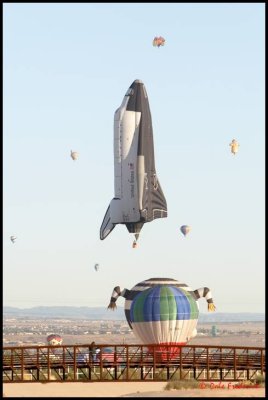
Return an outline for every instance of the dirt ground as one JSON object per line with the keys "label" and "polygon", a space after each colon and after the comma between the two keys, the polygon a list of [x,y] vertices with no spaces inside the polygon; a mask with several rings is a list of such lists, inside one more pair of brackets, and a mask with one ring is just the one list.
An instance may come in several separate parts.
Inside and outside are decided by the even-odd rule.
{"label": "dirt ground", "polygon": [[172,390],[168,391],[164,389],[166,382],[89,382],[81,383],[71,382],[57,383],[52,382],[48,383],[13,383],[3,384],[3,397],[92,397],[202,397],[265,397],[265,388],[249,388],[235,389],[231,387],[228,388],[228,382],[223,382],[221,388],[211,388],[208,383],[203,389]]}

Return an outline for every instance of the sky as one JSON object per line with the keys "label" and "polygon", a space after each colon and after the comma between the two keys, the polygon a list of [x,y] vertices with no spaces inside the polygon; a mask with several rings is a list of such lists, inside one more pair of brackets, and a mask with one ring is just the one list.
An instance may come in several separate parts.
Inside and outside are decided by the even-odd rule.
{"label": "sky", "polygon": [[[185,283],[193,289],[210,287],[217,312],[264,312],[265,284],[265,222],[265,84],[265,3],[3,3],[3,305],[24,308],[39,306],[108,306],[114,285],[130,289],[139,282],[154,277],[168,277]],[[99,238],[99,231],[105,212],[114,194],[113,118],[115,110],[119,107],[128,88],[135,79],[142,79],[148,94],[153,126],[156,171],[167,202],[168,217],[144,224],[136,250],[132,248],[133,237],[121,223],[103,242]],[[152,45],[153,37],[162,35],[166,41],[165,46],[157,48]],[[239,152],[231,155],[229,143],[234,138],[240,143]],[[180,231],[180,225],[190,225],[191,231],[185,238]],[[206,299],[199,299],[200,312],[207,312]],[[70,156],[70,150],[79,152],[79,160],[73,161]],[[10,240],[11,234],[18,237],[14,245]],[[121,298],[116,304],[123,306],[125,301]],[[98,273],[94,268],[95,262],[100,265]]]}

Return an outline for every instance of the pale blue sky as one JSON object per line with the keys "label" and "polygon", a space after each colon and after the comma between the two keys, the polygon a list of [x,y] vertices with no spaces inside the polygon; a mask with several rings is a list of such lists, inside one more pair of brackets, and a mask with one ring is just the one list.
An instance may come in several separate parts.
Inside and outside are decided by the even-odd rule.
{"label": "pale blue sky", "polygon": [[[205,286],[211,289],[218,312],[264,312],[264,242],[265,128],[264,105],[265,30],[264,3],[165,4],[35,3],[5,3],[3,7],[3,147],[3,191],[4,305],[23,307],[42,305],[107,306],[114,285],[130,288],[140,281],[153,277],[169,277],[185,282],[194,289]],[[168,204],[168,217],[144,225],[137,249],[132,249],[133,238],[124,225],[118,225],[106,240],[99,241],[99,229],[108,205],[114,194],[113,169],[113,114],[120,105],[127,89],[135,79],[141,79],[146,86],[152,115],[157,173]],[[234,137],[241,144],[237,156],[231,155],[229,144]],[[158,48],[152,46],[153,37],[160,35],[166,39],[166,46]],[[182,224],[189,224],[193,229],[185,239],[179,230]],[[75,162],[70,158],[70,149],[79,151],[79,160]],[[205,300],[199,300],[200,310],[206,311]],[[11,244],[10,235],[18,236],[16,244]],[[101,265],[97,273],[94,269],[95,261]]]}

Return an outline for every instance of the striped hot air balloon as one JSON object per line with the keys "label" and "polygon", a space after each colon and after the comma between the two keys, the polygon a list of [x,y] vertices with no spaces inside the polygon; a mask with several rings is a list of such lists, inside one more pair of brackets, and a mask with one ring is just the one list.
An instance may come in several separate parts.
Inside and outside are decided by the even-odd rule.
{"label": "striped hot air balloon", "polygon": [[[143,343],[154,344],[154,343],[167,344],[175,344],[184,345],[189,339],[193,330],[197,324],[199,311],[197,303],[191,294],[185,290],[171,285],[158,285],[142,292],[137,295],[132,302],[130,310],[130,318],[134,334],[140,338]],[[148,324],[150,328],[148,330]]]}
{"label": "striped hot air balloon", "polygon": [[[130,290],[124,289],[122,292],[118,286],[114,288],[110,302],[109,307],[113,309],[116,301],[119,296],[125,297],[125,312],[126,318],[135,336],[139,338],[143,344],[148,345],[149,350],[153,351],[152,345],[156,345],[161,359],[172,358],[180,351],[180,347],[186,344],[196,333],[196,327],[198,320],[199,312],[199,308],[197,300],[201,297],[205,297],[209,305],[210,312],[215,309],[209,288],[204,288],[193,290],[185,284],[176,280],[167,278],[152,278],[139,283]],[[169,345],[169,349],[168,354],[166,345]]]}

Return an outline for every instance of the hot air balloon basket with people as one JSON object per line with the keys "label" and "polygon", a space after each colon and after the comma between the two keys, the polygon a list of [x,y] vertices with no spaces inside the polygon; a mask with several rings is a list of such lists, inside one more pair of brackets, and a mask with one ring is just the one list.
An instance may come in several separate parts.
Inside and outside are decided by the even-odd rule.
{"label": "hot air balloon basket with people", "polygon": [[149,355],[153,356],[154,360],[159,363],[160,362],[165,362],[173,361],[178,358],[180,354],[181,346],[176,343],[170,343],[166,344],[166,346],[163,342],[161,345],[148,345],[148,355]]}
{"label": "hot air balloon basket with people", "polygon": [[124,310],[127,321],[135,336],[144,344],[148,347],[148,353],[154,355],[156,361],[167,361],[176,358],[180,352],[180,348],[188,343],[192,337],[196,336],[196,329],[199,313],[199,308],[198,301],[202,296],[206,299],[208,306],[208,311],[214,311],[215,309],[210,289],[205,287],[194,290],[184,283],[171,278],[152,278],[141,282],[136,285],[130,290],[125,288],[121,291],[120,287],[116,286],[113,290],[108,308],[112,310],[116,309],[116,302],[119,296],[125,297],[125,305]]}

